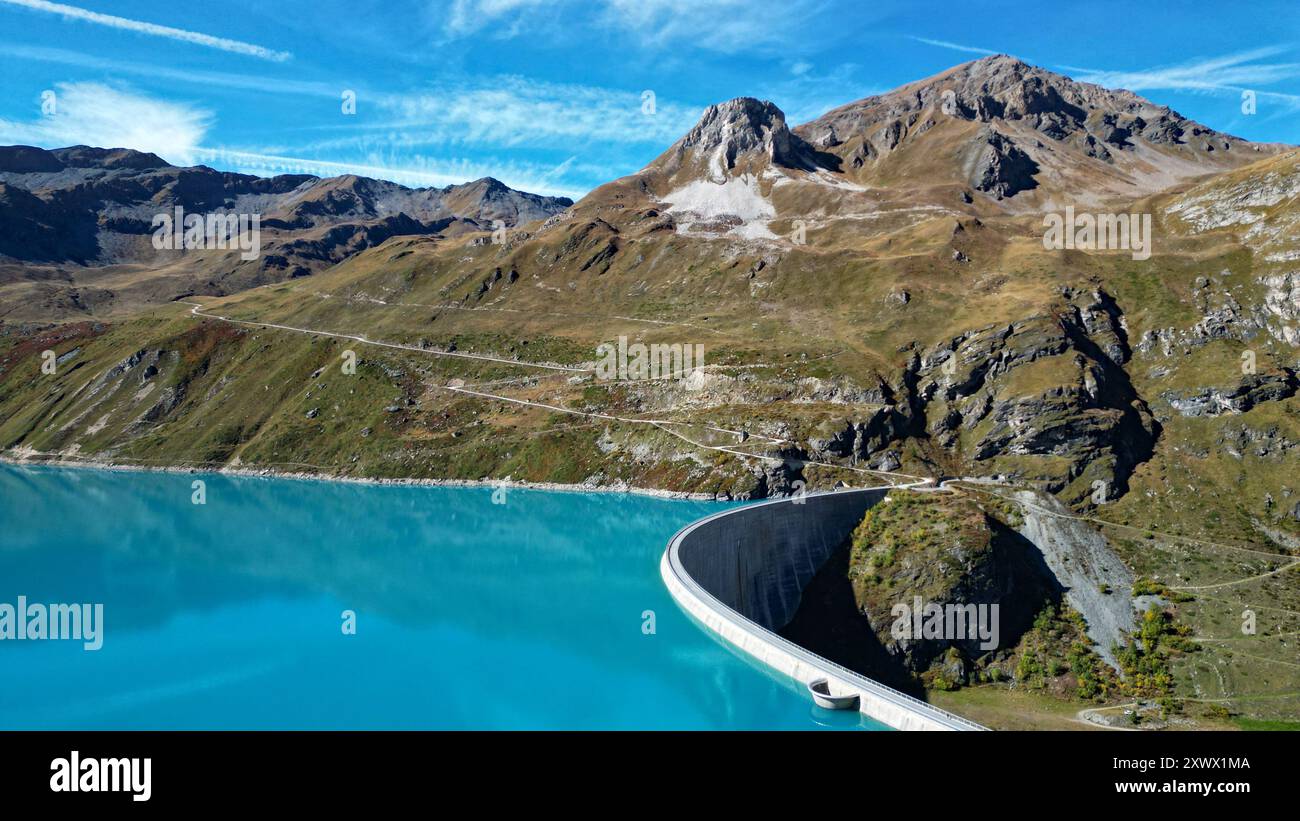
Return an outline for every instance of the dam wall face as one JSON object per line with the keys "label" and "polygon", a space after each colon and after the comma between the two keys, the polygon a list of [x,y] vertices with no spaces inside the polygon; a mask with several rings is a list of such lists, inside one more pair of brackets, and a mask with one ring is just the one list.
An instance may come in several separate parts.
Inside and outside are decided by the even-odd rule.
{"label": "dam wall face", "polygon": [[823,493],[759,503],[727,510],[688,525],[673,537],[661,561],[661,573],[671,595],[684,610],[720,639],[805,686],[816,679],[826,679],[831,692],[837,695],[857,694],[861,713],[892,728],[908,730],[981,730],[986,728],[879,683],[817,655],[776,634],[795,616],[805,586],[860,522],[865,512],[895,489],[886,487]]}
{"label": "dam wall face", "polygon": [[769,631],[777,631],[786,626],[796,613],[805,587],[861,520],[866,511],[886,495],[888,488],[811,495],[746,507],[702,521],[678,551],[683,566],[693,579],[724,605]]}

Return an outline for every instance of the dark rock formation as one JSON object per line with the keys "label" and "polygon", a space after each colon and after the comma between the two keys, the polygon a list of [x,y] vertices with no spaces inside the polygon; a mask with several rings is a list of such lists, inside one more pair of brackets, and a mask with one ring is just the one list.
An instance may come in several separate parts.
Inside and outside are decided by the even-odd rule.
{"label": "dark rock formation", "polygon": [[1008,138],[990,129],[987,133],[985,146],[978,156],[970,182],[973,187],[999,199],[1012,196],[1021,191],[1031,189],[1037,186],[1034,176],[1039,170],[1037,164]]}
{"label": "dark rock formation", "polygon": [[1300,382],[1294,372],[1284,369],[1279,372],[1244,376],[1237,385],[1226,388],[1211,387],[1189,392],[1168,391],[1161,395],[1177,412],[1184,416],[1193,417],[1244,413],[1262,402],[1282,400],[1294,396],[1300,388]]}
{"label": "dark rock formation", "polygon": [[1117,306],[1108,294],[1099,290],[1078,295],[1071,291],[1056,313],[1029,317],[1006,326],[991,326],[964,335],[914,358],[897,390],[906,398],[897,411],[944,448],[956,448],[963,435],[971,444],[970,458],[995,464],[1001,457],[1054,456],[1060,471],[1045,468],[1036,475],[1022,478],[1041,482],[1046,489],[1058,491],[1087,472],[1092,479],[1105,481],[1112,492],[1123,492],[1134,467],[1149,458],[1160,429],[1123,369],[1131,353]]}

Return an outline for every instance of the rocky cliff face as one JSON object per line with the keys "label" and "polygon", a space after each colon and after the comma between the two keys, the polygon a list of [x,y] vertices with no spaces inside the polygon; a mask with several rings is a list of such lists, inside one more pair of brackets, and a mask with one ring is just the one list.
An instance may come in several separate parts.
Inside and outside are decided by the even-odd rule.
{"label": "rocky cliff face", "polygon": [[1151,456],[1161,428],[1125,371],[1131,355],[1122,313],[1112,297],[1102,289],[1080,292],[1067,288],[1051,311],[1006,324],[974,329],[928,349],[912,349],[906,365],[889,383],[869,390],[854,388],[840,391],[841,402],[872,404],[876,407],[826,425],[807,439],[807,449],[789,449],[783,454],[791,465],[807,459],[851,462],[881,470],[898,470],[905,441],[921,441],[969,460],[967,470],[983,475],[1007,473],[1056,493],[1070,487],[1072,500],[1085,501],[1102,484],[1104,500],[1123,494],[1133,470]]}
{"label": "rocky cliff face", "polygon": [[972,187],[1000,199],[1013,196],[1021,191],[1031,189],[1037,186],[1035,175],[1040,171],[1036,163],[1010,140],[992,129],[985,131],[985,144],[979,151],[970,180]]}
{"label": "rocky cliff face", "polygon": [[1067,511],[1053,497],[1023,491],[1014,495],[1018,505],[994,496],[948,492],[897,492],[867,514],[848,542],[821,568],[805,590],[797,613],[781,634],[839,663],[908,691],[920,687],[946,689],[1022,676],[1023,656],[1037,657],[1046,650],[1071,656],[1075,665],[1043,670],[1061,693],[1076,689],[1081,676],[1110,676],[1097,670],[1102,661],[1120,672],[1113,648],[1127,645],[1136,623],[1131,589],[1135,579],[1102,536],[1085,524],[1060,516]]}
{"label": "rocky cliff face", "polygon": [[1105,483],[1106,499],[1123,493],[1133,469],[1150,456],[1160,429],[1124,369],[1130,353],[1121,315],[1113,299],[1102,290],[1079,294],[1067,289],[1054,313],[1030,317],[1004,326],[981,329],[953,339],[951,344],[918,356],[907,380],[915,382],[915,395],[925,414],[926,432],[944,447],[968,446],[975,462],[987,462],[993,474],[1000,458],[1024,456],[1050,456],[1057,470],[1037,476],[1054,493],[1083,477]]}

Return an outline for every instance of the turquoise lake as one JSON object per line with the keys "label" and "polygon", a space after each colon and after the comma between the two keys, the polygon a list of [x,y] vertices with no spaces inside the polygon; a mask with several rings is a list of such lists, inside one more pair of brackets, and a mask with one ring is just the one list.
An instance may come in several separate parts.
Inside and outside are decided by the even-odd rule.
{"label": "turquoise lake", "polygon": [[[821,711],[794,684],[735,655],[690,621],[668,597],[657,568],[667,540],[681,526],[721,506],[630,495],[509,490],[503,504],[493,504],[492,489],[388,486],[279,479],[0,465],[0,602],[103,603],[103,648],[88,652],[76,641],[0,640],[0,729],[881,729],[864,717]],[[206,482],[206,505],[191,503],[193,480]],[[342,631],[345,609],[356,612],[356,635]],[[656,633],[643,634],[643,612],[654,612]]]}

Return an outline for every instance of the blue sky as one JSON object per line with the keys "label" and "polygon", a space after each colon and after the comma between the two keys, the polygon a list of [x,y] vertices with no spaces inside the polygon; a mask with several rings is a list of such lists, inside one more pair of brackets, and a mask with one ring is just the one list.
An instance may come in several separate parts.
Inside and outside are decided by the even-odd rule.
{"label": "blue sky", "polygon": [[[1253,140],[1300,143],[1300,19],[1295,2],[951,2],[786,0],[356,0],[190,2],[0,0],[0,144],[125,146],[155,152],[172,162],[256,173],[360,173],[414,185],[444,185],[490,175],[524,190],[572,196],[645,165],[692,125],[705,105],[744,94],[773,100],[794,125],[830,109],[989,53],[1005,52],[1073,77],[1131,89],[1213,127]],[[343,113],[343,92],[355,92],[356,114]],[[1241,110],[1245,90],[1256,93],[1256,113]],[[643,103],[647,90],[655,95],[652,115]]]}

